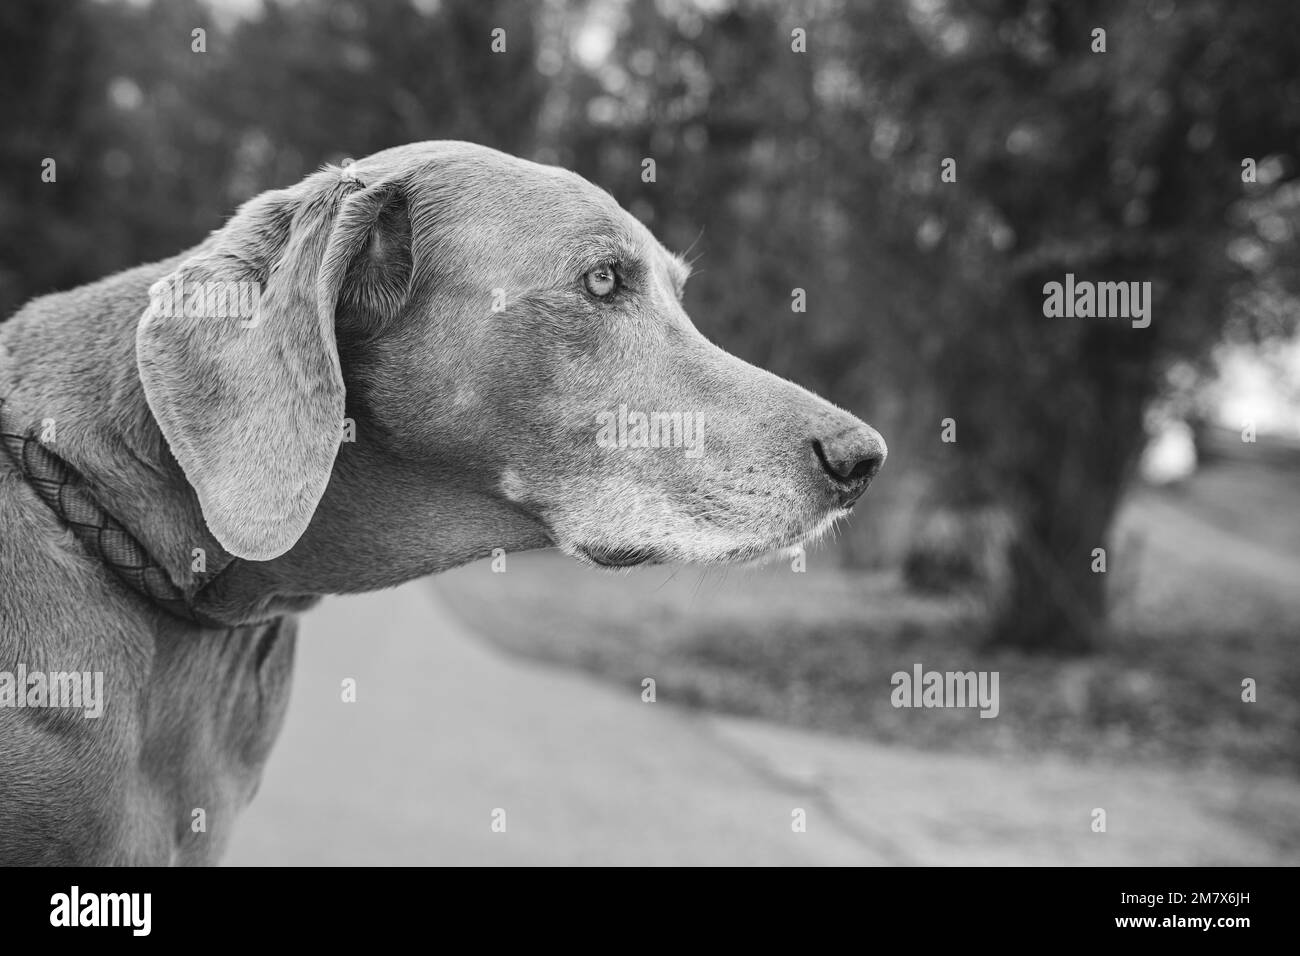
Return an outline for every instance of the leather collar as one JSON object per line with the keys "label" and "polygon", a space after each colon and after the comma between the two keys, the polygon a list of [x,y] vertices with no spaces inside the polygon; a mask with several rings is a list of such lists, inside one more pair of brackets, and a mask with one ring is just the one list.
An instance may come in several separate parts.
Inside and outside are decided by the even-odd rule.
{"label": "leather collar", "polygon": [[203,627],[228,629],[230,625],[210,617],[195,609],[189,599],[139,541],[94,498],[81,475],[24,427],[0,397],[0,445],[13,461],[29,485],[62,522],[69,527],[84,547],[110,569],[119,580],[154,606],[177,618]]}

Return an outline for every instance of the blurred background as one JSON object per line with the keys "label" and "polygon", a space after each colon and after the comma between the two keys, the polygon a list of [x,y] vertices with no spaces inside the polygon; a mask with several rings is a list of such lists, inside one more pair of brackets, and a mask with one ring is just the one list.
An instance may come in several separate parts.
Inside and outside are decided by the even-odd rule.
{"label": "blurred background", "polygon": [[[0,7],[0,316],[33,297],[190,247],[256,192],[293,183],[322,164],[420,139],[461,138],[581,172],[696,263],[685,304],[698,326],[721,346],[846,406],[887,436],[891,459],[851,521],[799,568],[598,574],[549,555],[509,556],[506,574],[479,563],[420,586],[440,627],[490,647],[502,666],[581,673],[572,694],[611,692],[609,724],[640,701],[647,675],[676,720],[734,729],[778,776],[796,754],[827,753],[792,789],[815,785],[852,833],[900,827],[892,851],[859,839],[862,861],[928,862],[999,861],[1296,862],[1300,857],[1300,312],[1300,7],[1291,0],[918,0],[459,2],[432,0],[12,0]],[[325,712],[306,688],[338,685],[304,625],[304,663],[288,737],[257,832],[283,849],[301,813]],[[1000,716],[892,708],[889,676],[920,661],[927,669],[999,671]],[[1152,323],[1043,317],[1043,284],[1064,278],[1152,282]],[[897,823],[937,788],[962,792],[978,779],[1006,825],[973,834],[969,858],[942,853],[954,806],[932,806],[929,829]],[[1095,787],[1123,782],[1152,839],[1117,857],[1084,849]],[[535,858],[559,861],[584,823],[553,817]],[[370,813],[381,828],[384,803],[363,789],[326,814]],[[375,637],[392,606],[370,603],[348,621]],[[679,768],[661,767],[656,787],[623,798],[648,807]],[[609,860],[613,829],[578,858]],[[733,839],[752,847],[760,828],[741,822]],[[39,180],[43,158],[58,159],[57,184]],[[1143,805],[1140,791],[1190,803]],[[525,746],[526,719],[502,731]],[[584,786],[602,777],[599,762],[584,765]],[[1245,679],[1258,681],[1257,702],[1242,701]]]}

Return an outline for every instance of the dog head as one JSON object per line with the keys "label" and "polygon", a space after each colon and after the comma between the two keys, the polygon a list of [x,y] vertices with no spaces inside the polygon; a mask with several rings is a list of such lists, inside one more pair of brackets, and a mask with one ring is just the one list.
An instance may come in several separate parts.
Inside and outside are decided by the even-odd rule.
{"label": "dog head", "polygon": [[[200,502],[209,529],[232,555],[262,562],[286,553],[309,531],[330,481],[358,488],[381,482],[384,469],[402,474],[385,492],[395,509],[420,522],[420,498],[455,489],[580,559],[608,567],[666,561],[739,562],[806,542],[848,512],[885,461],[885,443],[869,425],[789,382],[747,364],[704,340],[681,307],[688,268],[607,194],[574,174],[464,143],[434,142],[395,148],[254,199],[154,289],[136,338],[139,368],[151,410]],[[221,295],[246,307],[210,316]]]}

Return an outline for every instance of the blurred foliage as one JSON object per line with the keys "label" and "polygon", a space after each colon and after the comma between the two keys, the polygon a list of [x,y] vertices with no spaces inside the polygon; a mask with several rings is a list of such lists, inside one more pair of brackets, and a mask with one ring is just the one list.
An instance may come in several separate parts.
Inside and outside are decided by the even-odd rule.
{"label": "blurred foliage", "polygon": [[[1196,369],[1223,336],[1277,338],[1295,328],[1300,201],[1296,157],[1300,144],[1300,5],[1291,0],[1088,0],[804,0],[527,3],[520,0],[308,0],[241,4],[14,1],[1,6],[0,308],[189,246],[255,192],[292,182],[322,163],[422,138],[464,138],[575,169],[609,190],[668,244],[699,256],[687,303],[699,326],[730,349],[827,395],[877,425],[890,438],[891,462],[848,544],[859,562],[902,562],[916,513],[1001,514],[1009,535],[1010,583],[991,634],[1006,644],[1076,649],[1092,646],[1105,619],[1104,576],[1089,573],[1091,549],[1103,545],[1144,439],[1143,412],[1166,387],[1171,368]],[[1117,321],[1044,319],[1041,286],[1072,271],[1082,279],[1152,281],[1154,323],[1142,331]],[[939,419],[957,419],[958,442],[939,442]],[[58,186],[39,181],[45,156],[58,160]],[[807,290],[808,312],[791,312],[792,289]],[[1257,161],[1259,182],[1242,183],[1244,158]],[[957,182],[940,181],[941,161],[956,159]],[[207,29],[207,53],[191,51],[194,28]],[[507,52],[490,52],[495,27],[506,29]],[[656,182],[641,182],[643,157],[657,161]],[[1107,52],[1092,52],[1093,28],[1106,29]],[[793,29],[806,30],[807,54],[791,50]]]}

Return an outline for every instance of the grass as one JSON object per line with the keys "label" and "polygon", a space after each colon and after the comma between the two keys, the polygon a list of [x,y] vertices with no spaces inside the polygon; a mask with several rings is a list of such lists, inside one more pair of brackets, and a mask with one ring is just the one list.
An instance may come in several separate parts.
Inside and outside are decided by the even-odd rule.
{"label": "grass", "polygon": [[[504,575],[481,562],[440,577],[435,586],[454,612],[493,643],[511,652],[581,670],[638,691],[645,676],[655,678],[659,700],[914,746],[996,754],[1059,753],[1077,757],[1251,768],[1300,775],[1300,487],[1293,470],[1247,461],[1215,461],[1178,490],[1139,490],[1129,501],[1118,523],[1111,581],[1115,597],[1114,634],[1094,656],[1065,660],[984,648],[978,607],[969,599],[910,594],[896,573],[844,570],[827,551],[810,554],[806,573],[794,573],[786,564],[755,570],[648,569],[617,575],[591,571],[552,553],[510,555]],[[980,720],[975,710],[897,710],[890,704],[891,676],[918,663],[935,670],[994,670],[1000,673],[1000,715]],[[1258,681],[1258,704],[1240,701],[1243,677]]]}

